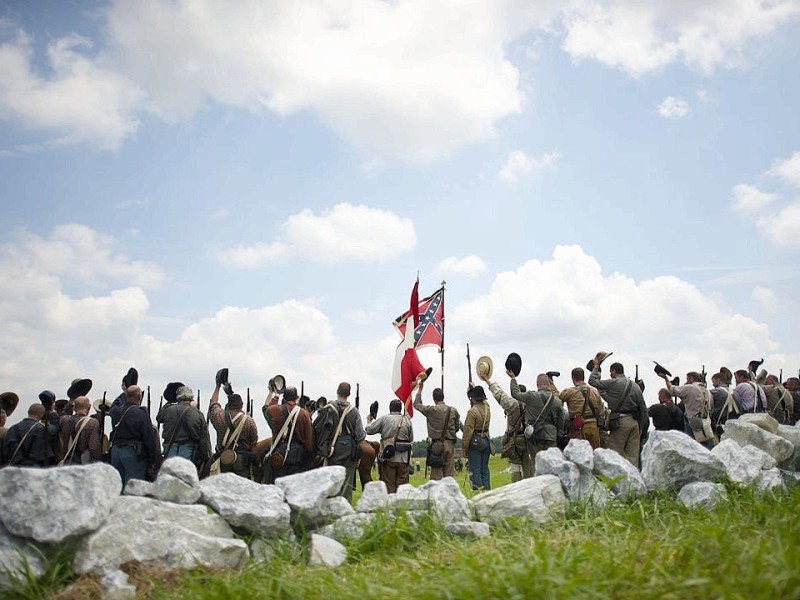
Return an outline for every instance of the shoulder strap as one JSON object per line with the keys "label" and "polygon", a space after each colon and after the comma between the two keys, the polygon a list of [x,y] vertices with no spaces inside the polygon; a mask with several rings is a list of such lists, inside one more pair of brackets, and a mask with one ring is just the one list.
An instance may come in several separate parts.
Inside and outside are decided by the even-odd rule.
{"label": "shoulder strap", "polygon": [[113,444],[117,433],[122,423],[124,418],[129,411],[135,406],[131,405],[124,411],[115,427],[114,427],[109,440],[109,445]]}
{"label": "shoulder strap", "polygon": [[71,459],[80,436],[84,428],[88,423],[89,416],[88,415],[81,418],[76,432],[71,436],[69,445],[63,459],[58,464],[58,466],[63,466],[67,461]]}
{"label": "shoulder strap", "polygon": [[164,450],[170,447],[175,440],[175,436],[178,435],[178,432],[183,430],[184,421],[183,419],[186,415],[186,413],[190,411],[192,407],[187,405],[183,410],[183,411],[178,418],[178,421],[172,429],[172,434],[169,438],[169,441],[166,446]]}
{"label": "shoulder strap", "polygon": [[289,412],[282,427],[273,440],[266,457],[272,456],[273,450],[277,448],[278,444],[283,438],[286,433],[287,429],[291,428],[288,436],[287,447],[287,453],[292,441],[298,416],[301,409],[300,405],[295,405],[291,412]]}
{"label": "shoulder strap", "polygon": [[448,406],[447,409],[444,424],[441,430],[441,439],[444,440],[446,435],[446,433],[449,427],[449,420],[452,408],[452,407]]}
{"label": "shoulder strap", "polygon": [[587,388],[579,388],[581,392],[584,397],[585,403],[584,402],[583,412],[585,412],[585,408],[586,404],[588,404],[593,416],[593,418],[598,419],[598,414],[593,404],[589,401],[590,391],[587,385]]}
{"label": "shoulder strap", "polygon": [[[329,453],[329,458],[334,453],[335,445],[341,433],[345,418],[353,408],[352,404],[348,404],[346,408],[340,413],[336,429],[334,435],[332,439],[330,448]],[[338,407],[336,410],[338,411]]]}
{"label": "shoulder strap", "polygon": [[22,448],[23,458],[27,459],[30,451],[30,447],[33,443],[33,438],[32,438],[27,450],[23,449],[24,442],[30,433],[35,429],[37,425],[45,426],[40,422],[42,421],[37,421],[34,425],[29,428],[17,445],[13,453],[8,462],[10,466],[17,453]]}
{"label": "shoulder strap", "polygon": [[243,429],[246,420],[244,412],[240,412],[236,417],[232,418],[231,422],[237,424],[232,436],[231,435],[231,428],[228,429],[223,439],[223,448],[226,449],[234,448],[238,442],[239,437]]}
{"label": "shoulder strap", "polygon": [[536,416],[534,420],[534,424],[538,423],[540,419],[549,405],[553,398],[553,394],[550,391],[549,396],[547,401],[540,412],[539,415]]}

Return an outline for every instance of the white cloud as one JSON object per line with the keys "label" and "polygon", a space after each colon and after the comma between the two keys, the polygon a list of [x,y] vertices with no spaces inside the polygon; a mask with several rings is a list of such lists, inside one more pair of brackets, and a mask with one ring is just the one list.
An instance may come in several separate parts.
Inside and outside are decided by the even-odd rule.
{"label": "white cloud", "polygon": [[529,156],[521,150],[515,150],[510,152],[499,172],[498,177],[507,183],[512,184],[516,183],[521,175],[527,175],[532,174],[547,168],[554,168],[560,156],[557,152],[545,153],[541,158],[537,159]]}
{"label": "white cloud", "polygon": [[449,274],[473,276],[483,273],[486,269],[486,262],[476,255],[470,255],[459,259],[456,257],[448,257],[442,260],[437,267],[438,271],[443,274]]}
{"label": "white cloud", "polygon": [[664,98],[658,107],[658,112],[662,117],[675,120],[685,117],[689,112],[689,105],[683,98],[677,97],[669,96]]}
{"label": "white cloud", "polygon": [[679,369],[698,368],[702,363],[739,364],[751,353],[776,351],[778,346],[770,339],[767,326],[743,315],[728,312],[694,286],[674,276],[663,276],[638,282],[621,273],[605,274],[596,259],[588,255],[578,246],[557,246],[550,260],[530,260],[513,271],[499,273],[486,294],[459,305],[449,316],[449,340],[468,339],[481,351],[492,352],[496,362],[513,350],[522,354],[526,380],[531,380],[539,372],[558,367],[562,370],[583,364],[600,349],[611,350],[629,369],[633,364],[650,365],[652,360],[675,365]]}
{"label": "white cloud", "polygon": [[254,268],[290,258],[297,258],[316,262],[333,263],[350,260],[364,262],[377,262],[387,260],[412,249],[416,244],[416,236],[413,224],[410,219],[402,218],[391,212],[360,205],[356,206],[342,202],[319,216],[307,209],[289,217],[279,229],[281,233],[277,240],[267,243],[262,242],[228,248],[217,253],[217,258],[224,263],[237,268]]}
{"label": "white cloud", "polygon": [[762,235],[772,242],[775,246],[787,248],[800,248],[800,202],[795,202],[770,215],[758,219],[756,223],[758,229]]}
{"label": "white cloud", "polygon": [[48,67],[52,72],[45,76],[38,75],[33,68],[33,46],[31,38],[19,30],[14,38],[0,45],[0,119],[17,123],[27,128],[59,133],[62,138],[15,149],[14,153],[23,154],[77,142],[90,142],[104,149],[115,149],[140,126],[135,111],[143,98],[140,91],[125,77],[102,66],[99,60],[85,55],[93,46],[88,39],[73,35],[55,40],[48,45],[46,51]]}
{"label": "white cloud", "polygon": [[779,307],[779,301],[776,294],[773,289],[761,286],[757,286],[753,290],[751,295],[754,301],[756,301],[760,307],[769,313],[775,313]]}
{"label": "white cloud", "polygon": [[713,0],[682,2],[671,0],[653,0],[649,2],[631,2],[624,0],[607,0],[600,2],[572,2],[564,10],[564,22],[567,33],[564,43],[565,50],[575,59],[591,58],[610,66],[622,69],[637,77],[679,61],[708,74],[718,67],[734,67],[741,64],[745,46],[755,40],[768,35],[800,11],[800,6],[795,0],[778,0],[771,2],[756,0]]}
{"label": "white cloud", "polygon": [[[249,0],[228,4],[200,0],[169,2],[114,2],[107,11],[109,40],[119,64],[142,84],[152,98],[151,109],[166,119],[181,119],[192,115],[209,100],[258,112],[264,108],[282,116],[312,110],[325,124],[360,147],[382,157],[424,161],[438,158],[464,145],[492,138],[497,121],[521,110],[518,69],[504,56],[503,47],[517,35],[521,26],[492,2],[470,2],[455,9],[449,4],[355,0],[351,2],[269,2]],[[531,25],[530,8],[514,15]],[[442,35],[443,31],[461,31],[465,35]]]}
{"label": "white cloud", "polygon": [[779,178],[786,183],[794,186],[800,188],[800,151],[796,151],[789,159],[778,161],[766,174]]}
{"label": "white cloud", "polygon": [[766,193],[751,185],[745,184],[737,184],[733,190],[733,197],[732,208],[737,211],[751,215],[765,208],[778,197],[776,194]]}

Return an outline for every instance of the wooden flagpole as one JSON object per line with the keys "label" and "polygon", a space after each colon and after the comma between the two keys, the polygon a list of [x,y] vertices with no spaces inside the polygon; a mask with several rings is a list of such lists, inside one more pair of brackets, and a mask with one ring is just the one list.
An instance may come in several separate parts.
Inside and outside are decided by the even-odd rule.
{"label": "wooden flagpole", "polygon": [[445,368],[444,355],[444,345],[445,323],[444,300],[445,286],[446,282],[444,280],[441,282],[442,290],[442,344],[440,349],[441,359],[441,388],[444,393],[444,379],[445,381],[444,372]]}

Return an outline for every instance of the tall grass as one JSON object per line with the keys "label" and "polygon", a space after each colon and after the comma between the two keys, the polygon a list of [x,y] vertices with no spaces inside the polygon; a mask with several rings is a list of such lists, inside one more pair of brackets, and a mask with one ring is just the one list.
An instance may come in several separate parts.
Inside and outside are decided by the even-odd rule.
{"label": "tall grass", "polygon": [[337,570],[306,567],[305,561],[279,557],[263,566],[250,566],[241,571],[208,576],[195,572],[187,575],[179,588],[161,588],[155,598],[228,598],[242,594],[251,598],[375,598],[380,596],[426,598],[800,598],[800,528],[797,517],[800,512],[800,489],[776,496],[731,488],[728,501],[712,510],[688,510],[668,496],[657,495],[631,503],[614,505],[595,517],[577,507],[572,509],[566,519],[543,527],[524,521],[511,521],[494,528],[491,538],[464,540],[448,536],[435,520],[377,518],[362,539],[348,543],[349,562]]}

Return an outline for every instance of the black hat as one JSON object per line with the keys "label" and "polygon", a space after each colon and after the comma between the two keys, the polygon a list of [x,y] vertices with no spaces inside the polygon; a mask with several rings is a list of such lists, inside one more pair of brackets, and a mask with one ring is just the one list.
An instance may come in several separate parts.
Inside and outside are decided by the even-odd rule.
{"label": "black hat", "polygon": [[660,377],[666,376],[671,378],[671,372],[657,362],[653,361],[655,365],[654,372]]}
{"label": "black hat", "polygon": [[126,375],[122,377],[122,382],[125,388],[138,384],[138,371],[134,367],[130,367]]}
{"label": "black hat", "polygon": [[0,394],[0,408],[6,412],[6,416],[10,416],[16,408],[19,402],[19,397],[16,393],[11,391],[7,391]]}
{"label": "black hat", "polygon": [[81,378],[73,380],[67,392],[67,396],[71,401],[80,396],[86,396],[92,388],[92,380],[88,379],[79,379]]}
{"label": "black hat", "polygon": [[478,385],[471,388],[468,392],[468,398],[472,400],[486,400],[485,392],[483,386]]}
{"label": "black hat", "polygon": [[172,403],[177,402],[177,389],[185,385],[181,382],[171,382],[167,384],[167,385],[162,394],[167,403]]}
{"label": "black hat", "polygon": [[56,399],[54,392],[48,390],[44,390],[39,393],[38,397],[42,404],[46,407],[52,406]]}
{"label": "black hat", "polygon": [[369,414],[371,415],[373,419],[377,418],[379,408],[379,404],[377,400],[370,404],[369,410]]}
{"label": "black hat", "polygon": [[749,369],[750,373],[756,374],[757,371],[760,366],[764,363],[764,359],[763,358],[759,360],[751,360],[748,364]]}
{"label": "black hat", "polygon": [[519,354],[515,353],[510,353],[505,362],[505,368],[513,373],[515,377],[519,375],[521,371],[522,362]]}
{"label": "black hat", "polygon": [[293,400],[297,400],[298,396],[298,392],[296,387],[285,387],[283,394],[283,403],[285,403]]}
{"label": "black hat", "polygon": [[552,379],[560,376],[560,372],[556,371],[547,371],[546,374],[548,378]]}
{"label": "black hat", "polygon": [[217,371],[215,378],[216,383],[223,384],[228,383],[229,369],[227,368],[222,368]]}
{"label": "black hat", "polygon": [[677,376],[673,378],[671,382],[672,385],[676,386],[680,384],[680,378]]}

